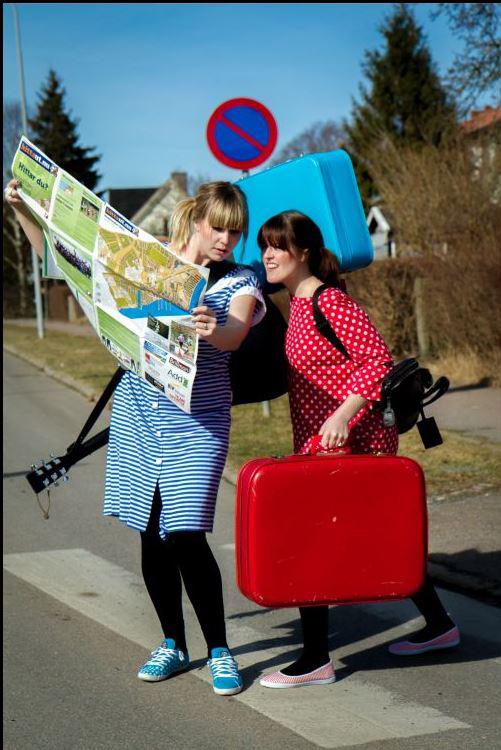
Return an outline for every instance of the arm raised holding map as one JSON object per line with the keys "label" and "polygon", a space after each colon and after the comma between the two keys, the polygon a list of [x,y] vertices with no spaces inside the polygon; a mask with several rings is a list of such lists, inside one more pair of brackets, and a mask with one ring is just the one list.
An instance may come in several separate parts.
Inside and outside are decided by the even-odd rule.
{"label": "arm raised holding map", "polygon": [[24,202],[18,194],[17,189],[21,184],[19,180],[14,179],[9,181],[4,191],[5,199],[8,204],[13,210],[17,220],[27,237],[31,245],[40,258],[43,258],[44,246],[44,241],[42,229],[38,223],[34,220],[32,215]]}

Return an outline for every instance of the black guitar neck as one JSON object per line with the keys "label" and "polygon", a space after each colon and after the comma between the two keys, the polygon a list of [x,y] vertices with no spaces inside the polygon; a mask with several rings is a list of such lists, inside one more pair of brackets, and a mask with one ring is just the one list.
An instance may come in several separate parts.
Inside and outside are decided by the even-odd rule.
{"label": "black guitar neck", "polygon": [[49,488],[60,480],[64,480],[70,469],[74,464],[102,447],[108,442],[109,434],[109,428],[108,427],[79,445],[71,444],[67,450],[67,453],[61,456],[44,461],[37,467],[33,468],[30,472],[26,474],[26,478],[35,493],[39,493]]}

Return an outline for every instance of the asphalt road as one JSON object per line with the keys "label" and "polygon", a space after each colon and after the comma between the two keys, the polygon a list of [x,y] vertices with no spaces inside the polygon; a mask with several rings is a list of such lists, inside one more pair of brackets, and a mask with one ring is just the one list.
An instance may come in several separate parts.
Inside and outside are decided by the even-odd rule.
{"label": "asphalt road", "polygon": [[235,586],[233,533],[233,487],[224,482],[219,498],[217,524],[211,542],[224,578],[229,641],[244,673],[245,691],[230,698],[213,695],[208,678],[203,640],[189,603],[185,606],[192,670],[163,683],[147,684],[136,679],[137,668],[161,638],[156,618],[140,579],[138,535],[101,514],[104,473],[104,449],[73,469],[71,482],[53,492],[49,520],[44,520],[24,476],[32,461],[63,450],[73,440],[91,407],[83,397],[13,356],[5,355],[4,366],[4,747],[8,750],[118,750],[274,748],[357,748],[369,750],[493,750],[500,747],[499,687],[501,679],[501,634],[499,610],[457,593],[440,590],[440,594],[461,628],[463,639],[460,650],[405,660],[392,658],[385,649],[388,643],[420,626],[411,602],[331,608],[331,644],[338,681],[330,686],[275,691],[259,687],[259,675],[289,662],[297,653],[299,638],[296,610],[261,610],[242,596]]}

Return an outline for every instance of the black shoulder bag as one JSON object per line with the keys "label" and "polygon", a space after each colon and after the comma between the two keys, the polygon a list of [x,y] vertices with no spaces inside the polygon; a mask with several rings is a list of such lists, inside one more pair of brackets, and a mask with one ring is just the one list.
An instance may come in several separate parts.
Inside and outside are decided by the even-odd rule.
{"label": "black shoulder bag", "polygon": [[[285,394],[288,389],[288,368],[285,353],[285,339],[287,324],[278,308],[267,295],[263,294],[266,306],[265,317],[256,325],[251,327],[246,337],[238,349],[231,353],[229,368],[232,392],[232,405],[238,405],[272,400]],[[235,265],[227,260],[209,263],[210,273],[208,289],[226,275]]]}
{"label": "black shoulder bag", "polygon": [[[443,441],[435,419],[425,417],[424,408],[442,396],[449,389],[449,380],[444,376],[437,379],[435,383],[429,370],[420,366],[415,358],[407,358],[396,364],[384,378],[381,385],[381,400],[375,403],[375,408],[383,412],[383,419],[385,426],[396,426],[400,435],[417,426],[425,449],[440,445]],[[313,294],[313,313],[316,328],[330,343],[348,359],[352,358],[320,309],[318,302],[319,296],[331,285],[323,284]]]}

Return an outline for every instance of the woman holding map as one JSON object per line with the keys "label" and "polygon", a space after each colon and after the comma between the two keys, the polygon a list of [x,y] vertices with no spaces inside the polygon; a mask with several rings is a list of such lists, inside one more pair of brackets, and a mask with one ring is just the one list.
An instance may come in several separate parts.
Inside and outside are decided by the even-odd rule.
{"label": "woman holding map", "polygon": [[[217,694],[230,695],[241,691],[243,682],[227,644],[221,577],[217,563],[207,542],[206,532],[212,532],[217,494],[228,449],[230,426],[231,388],[228,368],[230,352],[238,348],[252,326],[263,318],[265,305],[256,275],[251,270],[231,264],[217,265],[230,255],[247,226],[246,202],[242,192],[230,182],[214,182],[200,186],[196,196],[180,202],[173,213],[170,250],[188,261],[217,270],[205,295],[204,304],[191,310],[199,340],[196,377],[193,386],[190,415],[183,411],[150,384],[130,371],[125,372],[115,392],[111,417],[103,514],[117,517],[129,527],[141,532],[142,570],[146,586],[160,621],[165,638],[137,674],[140,679],[151,682],[161,681],[189,667],[182,607],[182,582],[193,606],[206,640],[214,690]],[[44,249],[43,234],[17,193],[18,181],[12,180],[6,188],[5,197],[33,247],[41,257]]]}

